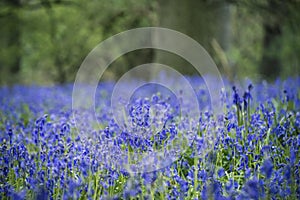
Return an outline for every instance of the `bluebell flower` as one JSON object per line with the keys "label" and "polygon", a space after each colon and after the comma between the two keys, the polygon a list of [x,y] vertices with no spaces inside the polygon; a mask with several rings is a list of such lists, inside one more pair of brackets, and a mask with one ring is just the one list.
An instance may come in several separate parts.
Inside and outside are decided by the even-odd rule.
{"label": "bluebell flower", "polygon": [[232,88],[233,92],[233,102],[237,107],[237,109],[241,110],[241,101],[242,101],[240,97],[239,96],[237,89],[234,85]]}
{"label": "bluebell flower", "polygon": [[229,179],[225,186],[225,189],[227,193],[231,193],[232,189],[233,189],[234,181],[231,179]]}
{"label": "bluebell flower", "polygon": [[203,200],[207,200],[208,198],[207,186],[205,185],[204,185],[202,190],[201,193],[201,199]]}
{"label": "bluebell flower", "polygon": [[296,153],[294,148],[290,148],[290,163],[292,167],[295,163],[296,161]]}
{"label": "bluebell flower", "polygon": [[37,192],[36,200],[37,198],[37,200],[48,199],[49,197],[49,193],[44,187],[40,187]]}
{"label": "bluebell flower", "polygon": [[290,165],[286,165],[285,169],[284,170],[284,175],[285,179],[289,181],[291,178],[291,169]]}
{"label": "bluebell flower", "polygon": [[276,196],[279,192],[279,188],[277,184],[271,184],[270,186],[270,190],[269,191],[271,195],[272,196]]}
{"label": "bluebell flower", "polygon": [[263,163],[261,167],[261,172],[265,175],[267,179],[270,179],[272,175],[273,168],[273,164],[271,160],[272,159],[266,159]]}
{"label": "bluebell flower", "polygon": [[198,176],[199,180],[204,181],[202,182],[206,182],[207,178],[207,172],[204,170],[199,170],[198,172]]}
{"label": "bluebell flower", "polygon": [[252,199],[257,200],[260,198],[260,191],[259,187],[260,189],[259,183],[257,179],[253,179],[251,180],[250,180],[246,182],[244,187],[243,190],[248,196],[248,197]]}
{"label": "bluebell flower", "polygon": [[186,193],[188,191],[189,187],[189,186],[188,182],[182,179],[181,178],[178,182],[180,186],[180,189],[181,193]]}
{"label": "bluebell flower", "polygon": [[220,178],[224,176],[225,175],[225,171],[224,168],[220,168],[218,171],[218,175]]}
{"label": "bluebell flower", "polygon": [[22,190],[17,192],[16,191],[12,191],[10,195],[9,193],[10,198],[14,200],[21,200],[26,199],[26,190]]}
{"label": "bluebell flower", "polygon": [[248,179],[251,175],[251,169],[249,168],[247,168],[245,172],[245,178]]}

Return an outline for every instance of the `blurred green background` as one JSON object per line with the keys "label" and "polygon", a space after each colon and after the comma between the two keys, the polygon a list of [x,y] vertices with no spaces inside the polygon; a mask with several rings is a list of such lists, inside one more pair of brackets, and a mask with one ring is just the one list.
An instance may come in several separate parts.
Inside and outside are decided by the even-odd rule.
{"label": "blurred green background", "polygon": [[[159,26],[174,29],[186,34],[195,39],[207,50],[214,60],[222,73],[230,79],[239,79],[244,78],[273,80],[278,77],[283,78],[300,75],[300,0],[185,0],[54,0],[0,0],[0,85],[25,84],[61,84],[74,81],[77,71],[86,55],[98,44],[105,39],[118,33],[133,28],[151,26]],[[128,53],[115,61],[105,73],[104,79],[116,79],[131,68],[144,63],[153,62],[158,62],[172,66],[184,74],[192,74],[196,71],[186,62],[175,55],[166,52],[148,49]]]}

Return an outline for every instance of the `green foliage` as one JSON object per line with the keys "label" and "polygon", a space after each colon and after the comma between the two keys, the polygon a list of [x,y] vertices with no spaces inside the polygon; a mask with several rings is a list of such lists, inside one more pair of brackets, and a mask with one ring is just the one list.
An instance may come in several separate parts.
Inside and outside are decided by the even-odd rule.
{"label": "green foliage", "polygon": [[[10,1],[6,0],[0,2],[0,85],[23,84],[48,84],[72,82],[80,65],[87,54],[99,43],[110,36],[129,29],[148,26],[158,26],[163,22],[163,27],[173,24],[183,27],[176,27],[197,40],[208,50],[220,69],[232,78],[238,78],[248,76],[253,79],[262,78],[261,69],[263,54],[275,58],[279,61],[277,69],[280,77],[286,77],[300,73],[299,55],[300,49],[300,40],[298,36],[300,32],[299,22],[300,18],[299,12],[300,2],[290,0],[285,3],[276,0],[250,1],[243,0],[205,1],[200,9],[186,9],[201,4],[183,3],[184,7],[176,7],[167,2],[145,0],[137,1],[131,0],[125,1],[121,0],[107,1],[62,0],[58,1],[50,0],[27,0],[23,1],[19,0]],[[115,61],[108,69],[104,75],[104,79],[116,79],[132,67],[155,60],[154,50],[140,50],[126,54]],[[277,24],[280,30],[280,35],[270,46],[264,47],[265,32],[263,28],[265,24],[272,26]],[[219,37],[228,43],[223,49],[211,50],[212,41],[208,41],[210,29],[217,30],[215,37]],[[206,11],[210,9],[219,18],[230,17],[228,23],[219,25],[207,22],[210,16],[200,16],[201,9]],[[177,69],[184,74],[196,73],[188,67]],[[230,5],[230,15],[222,16],[222,9]],[[190,16],[192,20],[184,21],[184,16],[178,16],[176,12],[185,14]],[[231,39],[226,40],[227,34],[225,30],[230,29]],[[177,56],[173,56],[174,63],[179,63]],[[190,10],[191,16],[180,9]],[[163,6],[167,13],[160,12]],[[197,24],[199,22],[199,28],[191,27]],[[203,26],[208,28],[203,33]],[[222,41],[217,41],[222,48]]]}
{"label": "green foliage", "polygon": [[[1,37],[0,42],[1,49],[0,62],[1,80],[0,84],[9,84],[13,83],[30,84],[35,83],[44,84],[48,84],[70,82],[74,80],[76,73],[86,55],[99,43],[110,36],[119,32],[132,28],[143,26],[152,26],[155,21],[155,15],[153,9],[154,3],[146,0],[137,2],[133,1],[91,1],[88,3],[82,0],[76,0],[69,3],[58,3],[50,1],[38,1],[34,3],[30,1],[25,1],[17,7],[8,3],[3,4],[4,8],[0,10],[0,25],[4,27],[12,24],[13,29],[21,32],[18,38],[14,37],[14,40],[21,39],[21,45],[14,42],[9,43],[9,36],[13,30],[9,27],[0,33]],[[21,60],[20,69],[14,73],[11,73],[12,63],[15,59],[17,51],[21,51]],[[121,66],[128,66],[135,63],[130,63],[126,57],[116,63],[115,71]],[[14,22],[10,15],[16,16],[18,23]],[[10,81],[11,77],[16,77],[18,74],[18,79]]]}
{"label": "green foliage", "polygon": [[258,67],[262,52],[262,45],[263,31],[261,26],[262,22],[261,18],[256,14],[252,14],[245,8],[234,8],[233,11],[233,28],[232,32],[233,44],[227,54],[228,58],[231,62],[233,68],[233,72],[234,76],[241,77],[245,77],[251,75],[251,78],[258,78]]}

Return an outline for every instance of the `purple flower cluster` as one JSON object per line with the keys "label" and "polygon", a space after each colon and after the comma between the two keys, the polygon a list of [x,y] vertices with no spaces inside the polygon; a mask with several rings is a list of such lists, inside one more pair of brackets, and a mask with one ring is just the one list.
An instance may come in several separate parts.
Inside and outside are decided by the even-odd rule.
{"label": "purple flower cluster", "polygon": [[[99,100],[95,110],[100,127],[90,120],[91,111],[79,110],[72,110],[71,85],[52,87],[30,86],[16,86],[11,88],[1,87],[0,93],[0,199],[153,199],[300,199],[300,153],[299,149],[300,143],[300,78],[294,78],[269,84],[265,82],[255,84],[230,86],[227,82],[226,98],[220,97],[224,107],[224,117],[215,117],[210,108],[209,95],[202,80],[197,77],[188,77],[195,90],[202,110],[199,119],[189,119],[185,113],[180,110],[178,103],[163,94],[153,93],[150,97],[134,98],[127,104],[124,112],[127,116],[125,126],[120,126],[114,118],[109,106],[113,83],[103,83],[96,95]],[[85,120],[80,120],[81,124],[76,124],[73,113],[80,112]],[[197,120],[197,130],[188,128]],[[77,126],[84,127],[79,132]]]}

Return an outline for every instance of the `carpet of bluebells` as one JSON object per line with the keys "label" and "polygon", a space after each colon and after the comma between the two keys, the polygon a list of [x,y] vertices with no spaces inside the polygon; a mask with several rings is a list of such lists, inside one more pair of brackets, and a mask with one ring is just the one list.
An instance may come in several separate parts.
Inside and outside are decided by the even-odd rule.
{"label": "carpet of bluebells", "polygon": [[[116,161],[119,151],[129,155],[125,158],[130,160],[133,153],[163,149],[173,140],[184,132],[184,125],[178,125],[179,118],[187,123],[193,119],[184,119],[184,115],[178,116],[178,104],[162,93],[153,93],[151,97],[135,98],[128,106],[129,120],[132,128],[120,128],[114,119],[110,107],[110,95],[113,89],[114,83],[108,82],[101,83],[96,95],[98,100],[96,110],[100,126],[96,126],[86,117],[86,124],[81,124],[85,128],[80,131],[76,129],[73,112],[82,112],[72,110],[72,85],[56,86],[17,86],[0,88],[0,199],[219,199],[300,199],[300,150],[300,78],[292,78],[271,83],[264,82],[254,83],[247,81],[238,84],[225,81],[226,89],[220,96],[224,110],[223,116],[216,117],[212,111],[208,94],[202,79],[195,77],[189,77],[201,106],[199,119],[195,119],[199,125],[192,142],[178,157],[175,161],[166,166],[153,171],[132,173],[126,168],[115,166],[106,160],[112,159]],[[133,130],[153,130],[149,136],[138,137]],[[116,158],[105,157],[108,143],[110,151],[115,151]],[[155,114],[150,108],[154,106],[158,110],[165,110],[164,115]],[[163,126],[157,131],[155,130],[157,126]],[[208,141],[213,137],[212,142]]]}

